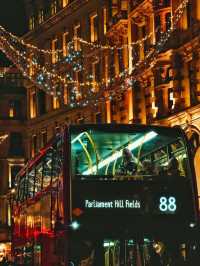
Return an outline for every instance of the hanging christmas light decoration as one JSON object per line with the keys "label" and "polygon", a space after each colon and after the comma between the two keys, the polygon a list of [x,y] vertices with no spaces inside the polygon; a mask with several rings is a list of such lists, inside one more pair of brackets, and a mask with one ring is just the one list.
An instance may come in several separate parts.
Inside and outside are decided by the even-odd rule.
{"label": "hanging christmas light decoration", "polygon": [[[184,10],[189,0],[184,0],[178,7],[172,17],[172,27],[167,31],[161,34],[160,39],[153,49],[148,51],[148,52],[143,60],[139,60],[134,63],[131,70],[126,68],[116,75],[114,70],[112,76],[106,80],[104,79],[100,82],[96,82],[92,79],[85,78],[86,82],[80,82],[76,79],[73,78],[73,73],[83,72],[85,71],[84,64],[84,60],[88,55],[83,54],[83,50],[79,51],[75,51],[74,46],[74,41],[78,41],[89,46],[96,49],[109,50],[113,55],[116,50],[135,45],[139,45],[142,46],[144,41],[151,37],[152,33],[149,34],[142,39],[130,44],[124,45],[119,47],[117,46],[102,46],[87,42],[80,38],[75,38],[67,44],[69,53],[55,64],[46,63],[42,66],[39,62],[40,61],[39,54],[33,52],[36,50],[40,53],[45,53],[51,55],[56,52],[62,52],[62,50],[56,50],[56,51],[40,49],[35,46],[26,43],[21,39],[7,32],[4,28],[0,26],[0,48],[15,65],[19,68],[23,75],[29,79],[34,84],[41,89],[52,95],[59,97],[62,97],[63,88],[70,87],[72,91],[70,105],[72,107],[81,106],[85,106],[88,104],[98,100],[105,100],[104,95],[105,90],[109,90],[108,98],[117,93],[117,87],[120,87],[120,90],[125,90],[130,87],[133,81],[137,79],[137,71],[143,68],[152,67],[156,64],[156,59],[169,39],[172,33],[175,29],[178,21],[183,13]],[[59,73],[59,66],[62,64],[66,65],[67,73]],[[89,93],[80,93],[80,87],[89,87]],[[94,85],[98,87],[98,91],[94,90]]]}

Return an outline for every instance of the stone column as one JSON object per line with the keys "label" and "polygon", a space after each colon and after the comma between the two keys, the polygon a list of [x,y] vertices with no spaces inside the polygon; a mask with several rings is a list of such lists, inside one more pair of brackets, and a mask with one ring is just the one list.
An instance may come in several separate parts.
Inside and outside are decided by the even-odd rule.
{"label": "stone column", "polygon": [[190,84],[189,77],[188,64],[185,62],[184,62],[182,70],[182,74],[183,78],[181,82],[181,87],[184,89],[182,97],[184,97],[185,101],[185,108],[189,107],[191,102],[190,99]]}

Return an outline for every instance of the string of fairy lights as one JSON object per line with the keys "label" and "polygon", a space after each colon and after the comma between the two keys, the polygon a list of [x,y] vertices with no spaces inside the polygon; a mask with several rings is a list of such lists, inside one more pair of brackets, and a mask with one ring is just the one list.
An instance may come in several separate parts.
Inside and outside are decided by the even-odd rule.
{"label": "string of fairy lights", "polygon": [[[151,38],[155,32],[158,32],[160,30],[159,26],[154,32],[151,32],[144,37],[134,42],[129,43],[131,44],[116,45],[112,45],[106,44],[107,45],[97,44],[96,43],[87,41],[80,37],[73,37],[72,40],[67,43],[66,46],[72,45],[73,43],[78,41],[79,42],[88,46],[91,46],[92,48],[106,50],[120,50],[126,48],[132,47],[133,46],[142,44],[145,41]],[[24,42],[24,40],[17,36],[16,36],[9,32],[4,28],[0,25],[0,33],[1,35],[5,35],[5,33],[8,37],[13,39],[14,41],[19,43],[25,47],[32,50],[35,50],[40,53],[48,54],[59,53],[63,53],[63,49],[55,49],[53,52],[52,49],[41,49],[38,47],[29,43]]]}
{"label": "string of fairy lights", "polygon": [[[138,56],[137,51],[138,47],[143,47],[145,42],[152,38],[159,29],[157,28],[155,32],[151,32],[143,38],[135,42],[119,46],[115,46],[96,44],[89,42],[80,38],[74,38],[66,44],[68,53],[65,57],[59,58],[59,54],[64,50],[47,50],[41,49],[31,44],[26,43],[20,38],[10,33],[0,26],[0,48],[6,55],[33,84],[54,97],[63,97],[65,88],[70,95],[68,103],[70,107],[85,106],[90,103],[97,104],[100,100],[104,101],[111,98],[119,92],[126,90],[132,86],[137,79],[136,72],[141,68],[154,67],[157,57],[169,39],[172,33],[176,28],[177,24],[181,17],[189,0],[183,0],[176,10],[173,16],[171,17],[172,23],[171,27],[165,32],[160,32],[160,38],[154,47],[148,50],[143,60],[136,60]],[[125,68],[118,73],[109,78],[104,78],[100,81],[96,81],[91,73],[87,73],[87,60],[88,49],[77,50],[75,46],[77,43],[88,47],[96,51],[96,58],[103,58],[109,55],[112,59],[116,52],[120,55],[120,50],[127,49],[131,52],[132,64],[129,68]],[[77,75],[84,75],[84,82],[78,80]],[[57,63],[45,63],[48,61],[50,62],[53,57]],[[86,89],[83,88],[84,94],[81,90],[81,87],[86,87]],[[46,55],[51,60],[46,60]],[[59,71],[63,68],[66,71]],[[84,54],[84,50],[86,50],[87,54]]]}

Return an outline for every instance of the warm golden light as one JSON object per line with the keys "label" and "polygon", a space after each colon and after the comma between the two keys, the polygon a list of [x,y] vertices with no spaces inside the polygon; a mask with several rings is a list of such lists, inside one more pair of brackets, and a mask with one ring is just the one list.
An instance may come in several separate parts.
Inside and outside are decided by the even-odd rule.
{"label": "warm golden light", "polygon": [[95,14],[91,16],[90,19],[90,28],[91,38],[91,42],[96,42],[98,39],[98,18],[97,14]]}
{"label": "warm golden light", "polygon": [[52,40],[52,62],[53,64],[57,63],[58,59],[58,50],[57,52],[58,41],[59,40],[56,39]]}
{"label": "warm golden light", "polygon": [[30,118],[35,118],[36,116],[36,93],[35,89],[31,91],[30,94]]}
{"label": "warm golden light", "polygon": [[9,112],[9,117],[12,118],[14,117],[14,108],[12,107],[10,107]]}
{"label": "warm golden light", "polygon": [[103,21],[104,25],[103,23],[104,29],[104,34],[108,33],[107,32],[107,11],[106,7],[104,8],[103,9]]}
{"label": "warm golden light", "polygon": [[60,107],[60,103],[58,97],[53,97],[53,109],[58,109]]}
{"label": "warm golden light", "polygon": [[63,0],[63,8],[67,6],[69,1],[70,0]]}
{"label": "warm golden light", "polygon": [[63,45],[62,43],[63,49],[63,56],[67,56],[68,52],[68,47],[67,46],[69,39],[68,41],[69,35],[69,33],[68,32],[64,32],[63,35]]}

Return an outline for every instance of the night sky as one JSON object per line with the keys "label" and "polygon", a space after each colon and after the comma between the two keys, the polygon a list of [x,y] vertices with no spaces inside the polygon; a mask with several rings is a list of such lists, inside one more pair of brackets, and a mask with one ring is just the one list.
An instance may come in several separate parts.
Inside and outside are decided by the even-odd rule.
{"label": "night sky", "polygon": [[26,21],[25,12],[23,4],[23,0],[0,0],[1,4],[0,11],[0,24],[8,30],[18,35],[24,35],[22,34],[26,32]]}
{"label": "night sky", "polygon": [[[0,0],[1,4],[0,9],[0,25],[1,25],[7,30],[19,36],[22,36],[27,30],[27,24],[23,2],[25,0]],[[0,53],[0,67],[2,66],[6,66],[10,65],[10,63],[5,57],[4,55],[3,57],[1,51]]]}

